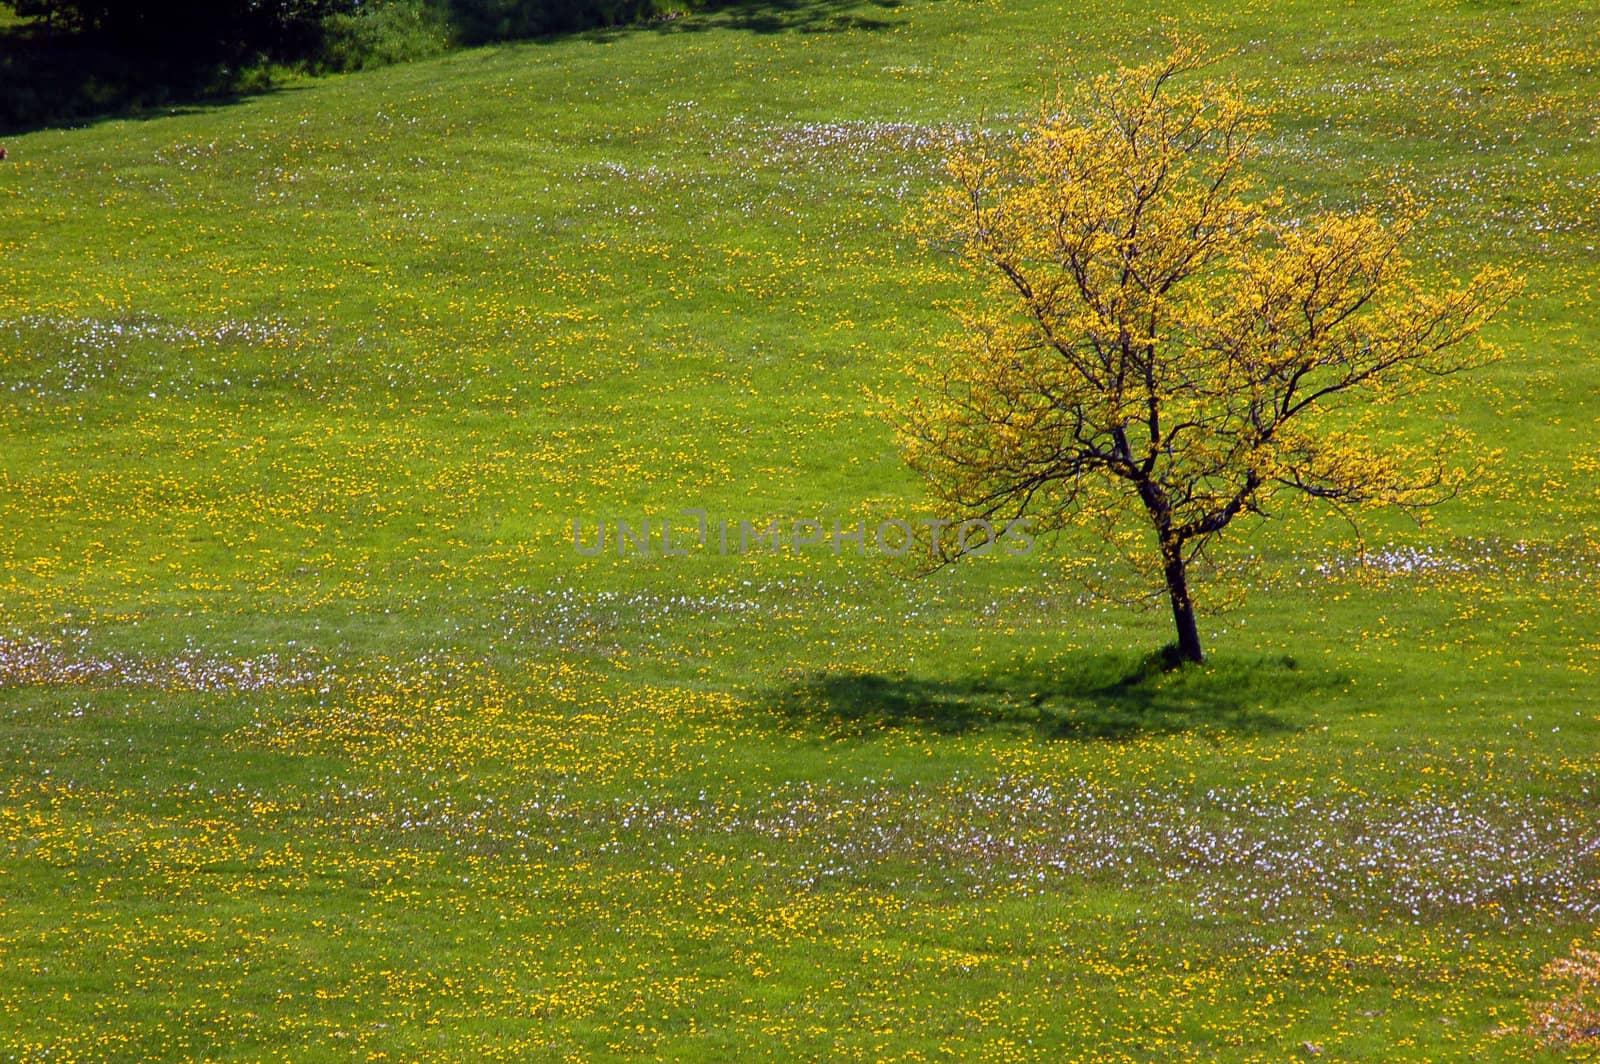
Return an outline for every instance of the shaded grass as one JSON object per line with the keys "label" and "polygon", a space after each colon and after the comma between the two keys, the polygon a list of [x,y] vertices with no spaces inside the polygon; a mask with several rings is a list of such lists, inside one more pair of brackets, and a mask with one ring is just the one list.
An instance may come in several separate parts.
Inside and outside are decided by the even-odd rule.
{"label": "shaded grass", "polygon": [[240,62],[186,54],[177,50],[157,55],[131,50],[115,41],[67,34],[36,21],[15,20],[0,24],[0,135],[11,135],[58,126],[84,124],[116,117],[173,115],[199,109],[230,106],[244,99],[279,89],[288,71],[262,59]]}
{"label": "shaded grass", "polygon": [[[574,35],[589,43],[610,43],[638,33],[678,34],[735,31],[759,34],[882,31],[898,25],[886,15],[901,5],[894,0],[725,0],[658,5],[652,0],[535,3],[454,2],[450,0],[381,0],[351,12],[327,15],[300,55],[243,54],[219,60],[181,49],[133,49],[120,40],[62,32],[43,21],[8,17],[0,23],[0,135],[123,118],[168,116],[202,108],[225,106],[304,82],[308,75],[349,72],[430,58],[465,47],[535,38],[554,44]],[[691,11],[704,12],[703,17],[684,18]]]}
{"label": "shaded grass", "polygon": [[946,735],[993,728],[1031,731],[1044,738],[1121,740],[1193,730],[1259,736],[1290,733],[1298,729],[1277,707],[1298,705],[1321,691],[1347,682],[1341,677],[1302,672],[1292,657],[1221,659],[1193,668],[1179,668],[1168,651],[1143,656],[1082,654],[1043,662],[1027,662],[961,679],[933,679],[908,675],[854,672],[809,674],[759,700],[791,719],[807,721],[829,733],[869,734],[885,727],[923,728]]}

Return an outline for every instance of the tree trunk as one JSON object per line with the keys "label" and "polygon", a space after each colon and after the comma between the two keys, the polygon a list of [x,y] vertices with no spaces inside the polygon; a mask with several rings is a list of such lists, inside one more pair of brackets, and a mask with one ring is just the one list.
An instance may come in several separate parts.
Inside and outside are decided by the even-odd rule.
{"label": "tree trunk", "polygon": [[1180,660],[1198,664],[1204,660],[1193,604],[1187,586],[1186,567],[1182,554],[1181,546],[1163,547],[1165,578],[1173,613],[1177,636],[1177,643]]}

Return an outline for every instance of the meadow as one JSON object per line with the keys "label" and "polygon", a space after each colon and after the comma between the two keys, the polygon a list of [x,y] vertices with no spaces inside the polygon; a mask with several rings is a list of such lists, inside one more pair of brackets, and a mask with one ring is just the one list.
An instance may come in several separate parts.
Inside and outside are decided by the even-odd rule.
{"label": "meadow", "polygon": [[602,520],[875,522],[925,512],[880,411],[971,286],[938,247],[918,247],[902,222],[939,176],[940,138],[962,128],[1007,126],[1055,86],[1162,52],[1164,28],[1143,5],[1103,0],[1070,11],[1042,0],[804,0],[444,56],[367,73],[295,81],[250,98],[14,137],[0,169],[0,1059],[197,1059],[1550,1060],[1520,1028],[1561,989],[1539,978],[1544,965],[1600,938],[1600,163],[1600,14],[1576,0],[1174,4],[1171,26],[1209,42],[1274,117],[1264,171],[1307,209],[1378,202],[1401,186],[1430,206],[1417,255],[1458,276],[1490,261],[1519,269],[1528,289],[1490,331],[1507,356],[1433,405],[1396,412],[1396,439],[1467,427],[1493,462],[1479,489],[1416,524],[1379,518],[1363,532],[1313,510],[1265,525],[1227,556],[1243,602],[1202,619],[1206,665],[1162,671],[1171,618],[1105,592],[1101,544],[1073,535],[921,575],[908,560],[848,549],[580,553]]}

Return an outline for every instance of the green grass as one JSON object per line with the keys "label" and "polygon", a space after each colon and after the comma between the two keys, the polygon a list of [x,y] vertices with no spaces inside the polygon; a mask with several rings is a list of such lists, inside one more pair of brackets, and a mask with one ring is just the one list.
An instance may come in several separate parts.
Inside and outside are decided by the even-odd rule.
{"label": "green grass", "polygon": [[870,393],[903,389],[900,365],[945,330],[962,281],[896,228],[937,170],[924,133],[945,123],[1006,122],[1054,82],[1156,53],[1161,30],[1133,3],[1075,8],[1070,35],[1050,4],[907,3],[730,9],[659,26],[472,51],[370,73],[301,81],[233,105],[13,138],[0,178],[0,1046],[17,1059],[663,1058],[1221,1060],[1339,1059],[1520,1060],[1531,1045],[1491,1034],[1546,996],[1539,967],[1595,933],[1600,524],[1595,18],[1581,3],[1432,3],[1395,13],[1306,3],[1184,7],[1178,24],[1235,53],[1221,64],[1276,110],[1269,177],[1312,204],[1353,205],[1400,181],[1433,205],[1423,249],[1457,274],[1491,260],[1524,270],[1529,293],[1493,331],[1509,357],[1456,395],[1457,411],[1407,410],[1396,437],[1425,438],[1449,417],[1501,452],[1492,481],[1421,528],[1379,522],[1368,540],[1428,553],[1363,571],[1343,523],[1303,515],[1260,528],[1244,606],[1202,623],[1212,661],[1200,670],[1160,671],[1169,620],[1085,593],[1077,579],[1106,561],[1087,537],[916,577],[900,562],[828,551],[587,558],[573,551],[571,522],[671,516],[877,520],[924,512]]}

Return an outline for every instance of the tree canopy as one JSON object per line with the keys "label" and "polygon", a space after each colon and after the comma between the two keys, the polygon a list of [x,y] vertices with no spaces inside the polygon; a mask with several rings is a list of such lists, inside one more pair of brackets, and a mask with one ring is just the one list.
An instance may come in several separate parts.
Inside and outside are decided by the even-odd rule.
{"label": "tree canopy", "polygon": [[1504,270],[1486,267],[1465,283],[1430,284],[1401,248],[1420,216],[1404,209],[1388,220],[1371,210],[1298,213],[1251,173],[1268,120],[1231,82],[1196,76],[1209,62],[1199,49],[1181,46],[1158,63],[1120,69],[1046,102],[1011,136],[974,135],[951,143],[947,180],[916,224],[928,243],[954,245],[985,287],[960,313],[960,329],[915,369],[916,395],[895,410],[906,456],[952,518],[1030,519],[1038,531],[1087,524],[1147,563],[1153,590],[1170,600],[1181,659],[1203,659],[1189,571],[1211,541],[1243,515],[1265,516],[1293,498],[1313,498],[1351,511],[1370,506],[1428,507],[1459,491],[1472,471],[1454,461],[1456,434],[1441,430],[1423,446],[1401,446],[1392,430],[1407,397],[1498,355],[1478,334],[1519,283]]}

